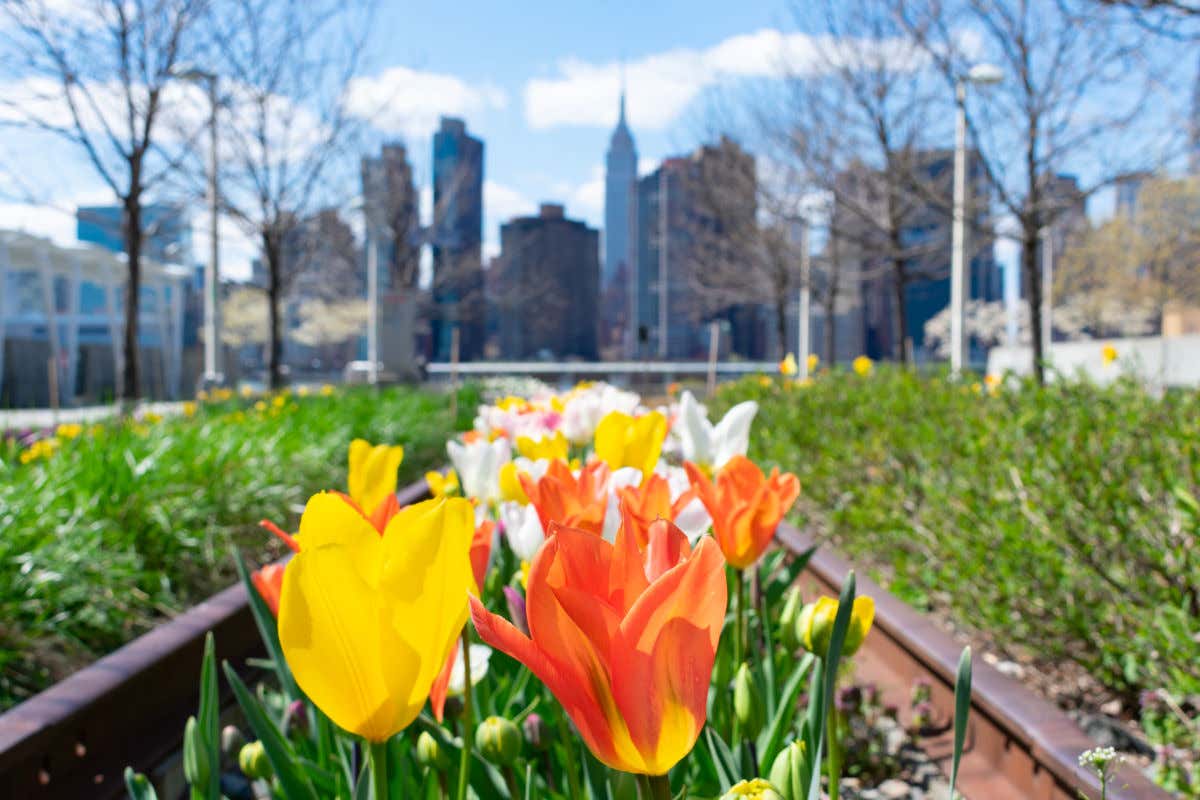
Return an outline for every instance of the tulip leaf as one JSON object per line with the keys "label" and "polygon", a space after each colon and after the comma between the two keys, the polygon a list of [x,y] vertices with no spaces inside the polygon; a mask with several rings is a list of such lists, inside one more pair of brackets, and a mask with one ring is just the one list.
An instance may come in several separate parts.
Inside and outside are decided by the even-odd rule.
{"label": "tulip leaf", "polygon": [[972,674],[971,647],[967,646],[962,651],[956,677],[955,692],[954,742],[950,783],[950,796],[952,800],[966,734],[970,705]]}
{"label": "tulip leaf", "polygon": [[220,800],[220,768],[219,692],[215,654],[215,642],[213,634],[210,630],[206,636],[201,672],[199,705],[192,745],[204,749],[203,755],[195,754],[208,765],[198,777],[202,779],[204,786],[192,786],[193,797],[202,797],[206,800]]}
{"label": "tulip leaf", "polygon": [[[765,583],[764,592],[767,598],[768,606],[772,608],[777,607],[783,596],[790,587],[794,585],[799,576],[805,569],[817,549],[814,545],[790,559],[781,563],[777,568],[766,568],[763,573],[769,576]],[[788,551],[781,548],[777,552],[786,555]]]}
{"label": "tulip leaf", "polygon": [[247,687],[230,664],[225,661],[224,669],[226,677],[253,733],[262,744],[273,771],[287,800],[317,800],[318,796],[306,774],[297,761],[287,740],[274,721]]}
{"label": "tulip leaf", "polygon": [[[817,693],[810,701],[810,711],[816,708],[816,714],[810,714],[810,731],[816,745],[811,751],[813,755],[812,763],[818,765],[822,762],[829,710],[832,706],[839,662],[852,615],[856,584],[855,572],[850,571],[842,590],[826,656],[818,672],[820,679],[814,687]],[[817,800],[820,796],[820,785],[821,769],[814,768],[808,794],[809,800]]]}
{"label": "tulip leaf", "polygon": [[711,725],[705,727],[705,742],[713,761],[722,790],[726,790],[739,780],[741,772],[737,767],[731,750],[716,732]]}
{"label": "tulip leaf", "polygon": [[304,698],[289,669],[280,644],[276,619],[254,585],[240,552],[235,549],[233,553],[235,565],[242,583],[246,591],[251,611],[268,655],[273,663],[279,682],[289,701]]}
{"label": "tulip leaf", "polygon": [[782,748],[785,736],[794,721],[797,708],[797,699],[803,686],[804,678],[812,667],[815,657],[811,654],[807,654],[797,664],[785,685],[774,712],[767,727],[759,734],[757,744],[761,765],[770,765]]}

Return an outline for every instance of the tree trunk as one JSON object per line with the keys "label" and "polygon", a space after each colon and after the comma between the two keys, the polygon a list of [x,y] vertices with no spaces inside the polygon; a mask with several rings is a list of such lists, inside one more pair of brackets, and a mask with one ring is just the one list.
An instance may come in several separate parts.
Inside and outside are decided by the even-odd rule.
{"label": "tree trunk", "polygon": [[282,245],[273,234],[267,233],[263,237],[264,254],[268,267],[268,284],[267,288],[269,331],[268,356],[268,387],[273,390],[283,386],[282,360],[282,336],[280,320],[282,256]]}
{"label": "tree trunk", "polygon": [[835,303],[831,298],[827,303],[823,322],[824,334],[824,353],[823,357],[826,364],[832,366],[836,361],[836,346],[835,342],[836,332],[836,318],[834,310]]}
{"label": "tree trunk", "polygon": [[896,313],[895,320],[897,359],[902,366],[908,364],[907,330],[906,281],[904,261],[900,259],[895,259],[893,264]]}
{"label": "tree trunk", "polygon": [[[788,288],[785,284],[777,289],[775,297],[775,314],[778,340],[779,344],[779,357],[782,361],[788,352],[787,341],[787,324]],[[797,350],[799,347],[799,342],[797,342]]]}
{"label": "tree trunk", "polygon": [[[123,230],[125,241],[128,271],[125,296],[125,322],[122,348],[124,361],[123,373],[121,377],[121,398],[124,404],[133,404],[140,396],[140,366],[138,343],[138,331],[141,279],[140,259],[142,244],[140,190],[134,188],[123,201]],[[136,169],[132,185],[137,187]]]}
{"label": "tree trunk", "polygon": [[1040,233],[1035,223],[1022,225],[1021,262],[1023,281],[1026,288],[1026,296],[1030,309],[1031,340],[1032,344],[1033,372],[1038,385],[1044,385],[1044,359],[1046,344],[1042,338],[1042,276],[1038,261]]}

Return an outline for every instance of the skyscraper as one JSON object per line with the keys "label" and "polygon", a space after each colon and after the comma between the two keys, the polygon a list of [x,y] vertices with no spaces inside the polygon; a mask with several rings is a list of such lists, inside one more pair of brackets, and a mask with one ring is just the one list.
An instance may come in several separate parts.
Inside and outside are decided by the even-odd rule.
{"label": "skyscraper", "polygon": [[413,171],[403,143],[384,144],[379,157],[364,157],[361,161],[361,175],[367,246],[376,248],[377,263],[380,270],[381,289],[410,288],[416,285],[419,269],[420,235],[419,201],[413,178]]}
{"label": "skyscraper", "polygon": [[597,358],[599,263],[599,233],[582,222],[565,218],[562,205],[543,203],[538,216],[518,217],[501,226],[501,253],[488,272],[497,272],[490,300],[498,319],[500,354],[502,358],[527,359],[544,357],[593,359]]}
{"label": "skyscraper", "polygon": [[442,117],[439,131],[433,136],[433,226],[432,231],[434,312],[432,322],[433,360],[444,361],[451,357],[452,332],[456,327],[460,330],[459,355],[461,359],[474,359],[482,354],[485,309],[483,294],[482,248],[484,143],[466,133],[466,123],[460,119]]}
{"label": "skyscraper", "polygon": [[621,353],[626,350],[623,333],[626,328],[632,302],[636,212],[637,151],[626,121],[625,91],[622,86],[618,123],[612,134],[606,159],[604,257],[600,286],[602,307],[600,316],[601,336],[601,347],[610,347]]}
{"label": "skyscraper", "polygon": [[[712,307],[712,299],[697,291],[694,271],[715,268],[710,254],[717,253],[733,256],[738,245],[730,234],[732,229],[754,224],[756,209],[755,167],[753,157],[728,138],[723,138],[718,144],[699,147],[691,155],[665,159],[657,170],[637,180],[636,211],[636,252],[630,332],[636,357],[697,358],[705,356],[708,341],[702,323],[721,320],[728,322],[734,351],[744,357],[761,358],[765,342],[749,328],[756,325],[757,313],[747,307]],[[736,209],[736,215],[718,214],[707,195],[716,190],[724,195],[724,209]]]}

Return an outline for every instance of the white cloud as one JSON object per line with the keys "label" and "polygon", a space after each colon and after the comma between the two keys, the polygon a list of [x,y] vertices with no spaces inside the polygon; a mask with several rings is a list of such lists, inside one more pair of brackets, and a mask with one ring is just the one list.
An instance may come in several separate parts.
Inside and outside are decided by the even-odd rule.
{"label": "white cloud", "polygon": [[593,223],[602,225],[605,199],[605,168],[599,164],[592,167],[590,179],[572,189],[567,199],[568,212],[577,217],[582,217]]}
{"label": "white cloud", "polygon": [[500,222],[505,222],[514,217],[518,216],[535,214],[537,210],[537,204],[515,189],[506,185],[490,180],[486,180],[483,189],[484,209],[487,216]]}
{"label": "white cloud", "polygon": [[78,243],[76,237],[76,223],[74,214],[56,207],[21,203],[0,203],[0,219],[4,220],[3,226],[4,230],[13,230],[47,238],[55,244],[62,246],[73,246]]}
{"label": "white cloud", "polygon": [[347,89],[347,103],[351,113],[369,120],[381,130],[417,138],[429,136],[441,115],[466,115],[492,109],[504,109],[508,102],[507,94],[492,82],[469,83],[453,75],[415,70],[401,66],[394,66],[377,75],[353,79]]}
{"label": "white cloud", "polygon": [[[666,129],[703,90],[729,79],[781,77],[790,74],[811,74],[829,64],[853,59],[865,63],[883,61],[909,69],[923,61],[909,44],[897,39],[872,40],[832,39],[763,28],[757,32],[730,37],[707,49],[678,49],[650,55],[625,65],[628,115],[634,128],[657,130]],[[555,76],[528,80],[524,90],[525,114],[528,124],[535,129],[569,125],[609,127],[616,122],[621,68],[618,62],[595,64],[570,57],[559,62]]]}

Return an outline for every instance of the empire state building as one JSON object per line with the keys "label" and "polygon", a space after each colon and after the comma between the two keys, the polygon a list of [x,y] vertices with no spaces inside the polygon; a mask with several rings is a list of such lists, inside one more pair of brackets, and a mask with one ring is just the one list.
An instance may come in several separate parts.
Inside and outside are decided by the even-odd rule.
{"label": "empire state building", "polygon": [[622,87],[618,123],[612,134],[606,159],[605,219],[604,234],[604,257],[601,278],[601,349],[620,356],[627,356],[633,345],[630,329],[636,295],[635,262],[636,187],[638,158],[634,141],[626,122],[625,93]]}

